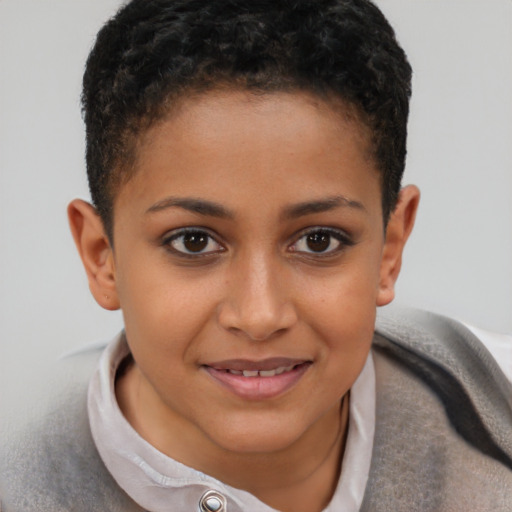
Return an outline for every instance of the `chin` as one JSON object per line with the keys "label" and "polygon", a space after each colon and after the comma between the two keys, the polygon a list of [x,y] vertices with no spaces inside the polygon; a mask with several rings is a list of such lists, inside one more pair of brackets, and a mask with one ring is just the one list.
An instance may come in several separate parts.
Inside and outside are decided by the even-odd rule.
{"label": "chin", "polygon": [[306,427],[300,428],[296,421],[286,422],[281,417],[279,422],[273,421],[266,421],[260,417],[250,420],[247,419],[232,421],[228,424],[220,425],[218,427],[207,432],[208,437],[216,444],[226,451],[241,453],[274,453],[285,450],[296,442],[306,432]]}

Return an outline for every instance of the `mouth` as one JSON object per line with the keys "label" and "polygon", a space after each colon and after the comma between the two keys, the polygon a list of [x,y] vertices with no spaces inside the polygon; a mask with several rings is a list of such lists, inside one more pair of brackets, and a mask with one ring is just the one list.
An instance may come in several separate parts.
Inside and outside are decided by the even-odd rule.
{"label": "mouth", "polygon": [[276,397],[284,393],[296,385],[302,378],[312,364],[309,360],[295,360],[283,358],[275,358],[257,362],[241,360],[226,361],[203,366],[206,372],[216,381],[231,392],[243,399],[252,400],[263,400]]}

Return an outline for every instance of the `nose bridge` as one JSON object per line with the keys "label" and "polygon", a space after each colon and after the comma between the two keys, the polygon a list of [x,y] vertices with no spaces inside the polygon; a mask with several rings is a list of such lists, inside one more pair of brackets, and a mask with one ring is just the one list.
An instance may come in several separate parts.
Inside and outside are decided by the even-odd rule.
{"label": "nose bridge", "polygon": [[278,258],[269,251],[260,250],[245,256],[241,255],[233,265],[229,280],[225,303],[223,304],[220,316],[220,320],[224,327],[232,331],[242,332],[252,340],[264,340],[276,333],[288,329],[296,320],[296,315],[292,303],[287,297],[287,288],[284,284],[284,269]]}

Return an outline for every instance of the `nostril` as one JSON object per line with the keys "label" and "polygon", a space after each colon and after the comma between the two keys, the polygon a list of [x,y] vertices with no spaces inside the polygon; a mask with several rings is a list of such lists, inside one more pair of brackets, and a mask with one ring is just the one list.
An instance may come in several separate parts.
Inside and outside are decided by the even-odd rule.
{"label": "nostril", "polygon": [[281,335],[291,328],[297,321],[298,316],[292,302],[282,298],[281,294],[273,288],[271,290],[265,287],[266,293],[256,293],[252,293],[246,288],[240,287],[239,293],[235,293],[229,299],[219,305],[217,312],[217,319],[220,326],[232,334],[241,335],[255,341],[261,341]]}
{"label": "nostril", "polygon": [[275,329],[271,328],[264,329],[260,324],[259,326],[245,326],[244,328],[232,326],[227,329],[231,334],[238,336],[242,336],[247,338],[253,341],[263,341],[282,335],[288,331],[289,327],[283,327]]}

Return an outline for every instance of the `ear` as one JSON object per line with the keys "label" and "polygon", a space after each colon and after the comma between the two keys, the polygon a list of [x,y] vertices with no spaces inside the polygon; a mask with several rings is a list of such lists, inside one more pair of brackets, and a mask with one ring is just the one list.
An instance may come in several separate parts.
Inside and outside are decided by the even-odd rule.
{"label": "ear", "polygon": [[383,306],[390,303],[394,298],[394,287],[400,271],[403,251],[408,238],[413,228],[420,197],[419,189],[415,186],[411,185],[403,188],[400,192],[398,203],[389,220],[386,230],[386,236],[381,263],[379,287],[377,297],[377,306]]}
{"label": "ear", "polygon": [[68,217],[71,230],[78,251],[87,274],[90,291],[99,305],[108,310],[115,310],[120,308],[116,287],[114,258],[111,246],[103,226],[101,219],[93,206],[82,200],[77,199],[68,204]]}

